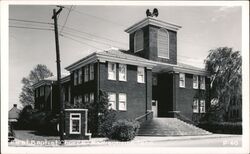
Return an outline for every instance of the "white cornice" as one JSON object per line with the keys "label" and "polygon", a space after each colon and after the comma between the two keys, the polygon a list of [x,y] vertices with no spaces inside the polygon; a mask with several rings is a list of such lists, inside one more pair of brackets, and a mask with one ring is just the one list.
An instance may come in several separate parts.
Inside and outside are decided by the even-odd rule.
{"label": "white cornice", "polygon": [[181,27],[181,26],[169,23],[159,20],[156,19],[151,17],[147,17],[126,29],[125,32],[130,33],[132,33],[139,29],[148,25],[152,25],[157,26],[163,28],[165,28],[169,30],[178,31]]}
{"label": "white cornice", "polygon": [[42,80],[38,82],[32,86],[34,89],[35,89],[43,85],[50,85],[55,81],[44,80]]}

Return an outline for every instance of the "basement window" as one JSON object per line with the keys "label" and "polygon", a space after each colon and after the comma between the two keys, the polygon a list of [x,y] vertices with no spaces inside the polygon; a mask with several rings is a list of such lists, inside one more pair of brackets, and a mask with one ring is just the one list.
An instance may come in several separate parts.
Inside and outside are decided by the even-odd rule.
{"label": "basement window", "polygon": [[81,124],[81,114],[79,113],[71,113],[70,116],[70,134],[80,134],[81,130],[81,126],[80,128]]}

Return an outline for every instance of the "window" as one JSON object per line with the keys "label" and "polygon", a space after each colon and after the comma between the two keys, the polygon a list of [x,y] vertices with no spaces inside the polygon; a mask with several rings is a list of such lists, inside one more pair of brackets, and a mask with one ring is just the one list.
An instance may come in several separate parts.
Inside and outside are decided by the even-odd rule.
{"label": "window", "polygon": [[143,35],[143,31],[142,30],[138,30],[135,34],[134,39],[134,52],[139,52],[137,51],[143,50],[144,40],[142,39],[144,39]]}
{"label": "window", "polygon": [[201,100],[200,103],[200,113],[205,113],[205,100]]}
{"label": "window", "polygon": [[198,99],[194,99],[193,104],[193,113],[199,113]]}
{"label": "window", "polygon": [[76,70],[74,73],[74,85],[77,85],[78,75]]}
{"label": "window", "polygon": [[39,90],[37,88],[35,92],[36,97],[40,96],[39,95]]}
{"label": "window", "polygon": [[185,74],[184,73],[180,73],[179,76],[179,87],[181,87],[185,88]]}
{"label": "window", "polygon": [[127,103],[126,101],[127,97],[126,99],[126,94],[124,93],[120,93],[119,96],[119,110],[125,111],[127,108],[126,102]]}
{"label": "window", "polygon": [[78,84],[81,84],[82,82],[82,69],[79,69],[78,72]]}
{"label": "window", "polygon": [[90,64],[90,80],[94,80],[94,64]]}
{"label": "window", "polygon": [[94,101],[94,93],[90,93],[89,98],[90,103],[93,103]]}
{"label": "window", "polygon": [[89,69],[88,65],[84,67],[84,82],[87,82],[89,79]]}
{"label": "window", "polygon": [[44,87],[40,87],[40,96],[44,96]]}
{"label": "window", "polygon": [[124,64],[119,64],[119,81],[126,81],[127,79],[127,66]]}
{"label": "window", "polygon": [[193,75],[193,87],[194,89],[198,89],[198,76],[197,75]]}
{"label": "window", "polygon": [[114,63],[110,63],[109,61],[108,66],[108,79],[111,80],[116,80],[116,64]]}
{"label": "window", "polygon": [[68,101],[71,102],[71,87],[69,85],[68,90]]}
{"label": "window", "polygon": [[167,30],[163,29],[159,29],[158,32],[157,37],[158,53],[158,57],[166,58],[169,59],[169,35]]}
{"label": "window", "polygon": [[202,76],[200,78],[200,89],[206,90],[205,89],[205,78],[206,77]]}
{"label": "window", "polygon": [[144,83],[145,81],[145,72],[144,67],[138,67],[137,70],[137,79],[138,83]]}
{"label": "window", "polygon": [[86,94],[84,96],[84,102],[87,103],[89,102],[89,96],[90,95]]}
{"label": "window", "polygon": [[81,132],[81,114],[79,113],[70,113],[70,134],[80,134]]}
{"label": "window", "polygon": [[116,94],[114,93],[108,93],[109,105],[109,109],[117,110],[116,109]]}

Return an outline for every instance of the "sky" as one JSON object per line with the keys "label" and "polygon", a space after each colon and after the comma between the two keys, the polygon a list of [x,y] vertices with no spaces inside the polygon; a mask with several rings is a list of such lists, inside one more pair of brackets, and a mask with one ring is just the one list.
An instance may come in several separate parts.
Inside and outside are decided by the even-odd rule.
{"label": "sky", "polygon": [[[178,61],[184,63],[193,65],[199,67],[204,67],[203,62],[207,55],[209,50],[224,46],[231,47],[235,50],[241,51],[242,35],[241,7],[237,6],[138,6],[111,6],[113,5],[103,6],[66,5],[60,14],[58,21],[60,35],[59,40],[60,48],[62,73],[66,73],[65,67],[93,52],[107,49],[114,47],[129,50],[129,35],[124,30],[130,26],[146,17],[145,11],[148,9],[158,8],[159,12],[157,19],[182,26],[177,35],[177,51]],[[52,29],[53,25],[44,23],[53,23],[52,16],[53,9],[58,7],[51,5],[10,5],[9,10],[9,90],[9,109],[16,103],[20,108],[19,97],[22,86],[21,82],[22,78],[28,76],[30,71],[38,64],[45,64],[56,75],[56,60],[54,31],[46,29]],[[16,21],[18,20],[25,20],[42,22],[43,23],[26,22]],[[16,27],[41,28],[46,30],[19,28]]]}

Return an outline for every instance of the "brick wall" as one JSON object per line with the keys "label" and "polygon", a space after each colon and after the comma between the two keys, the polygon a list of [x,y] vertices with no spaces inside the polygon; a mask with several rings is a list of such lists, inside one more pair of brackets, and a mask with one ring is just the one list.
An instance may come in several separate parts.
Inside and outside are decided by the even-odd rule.
{"label": "brick wall", "polygon": [[[149,25],[151,26],[146,26],[141,29],[143,31],[144,35],[144,49],[141,51],[134,53],[138,56],[152,60],[157,61],[164,62],[172,64],[177,64],[177,32],[169,30],[168,29],[169,37],[169,59],[161,58],[158,57],[157,52],[157,32],[160,27]],[[129,42],[130,44],[130,51],[133,52],[134,52],[134,38],[135,32],[130,34]]]}
{"label": "brick wall", "polygon": [[[100,63],[100,89],[106,92],[113,92],[117,94],[116,99],[117,103],[116,106],[118,110],[119,103],[118,94],[121,93],[126,93],[127,97],[127,110],[125,111],[121,111],[117,110],[118,112],[118,118],[122,118],[133,119],[142,115],[145,114],[146,110],[146,90],[147,90],[148,105],[147,106],[149,111],[151,108],[152,90],[151,81],[151,77],[152,75],[151,70],[147,70],[147,82],[143,83],[137,83],[137,66],[127,65],[127,81],[118,81],[118,70],[117,73],[117,80],[113,81],[114,80],[108,80],[108,74],[107,63]],[[148,85],[146,89],[146,83],[149,84]],[[118,64],[117,67],[118,69]]]}

